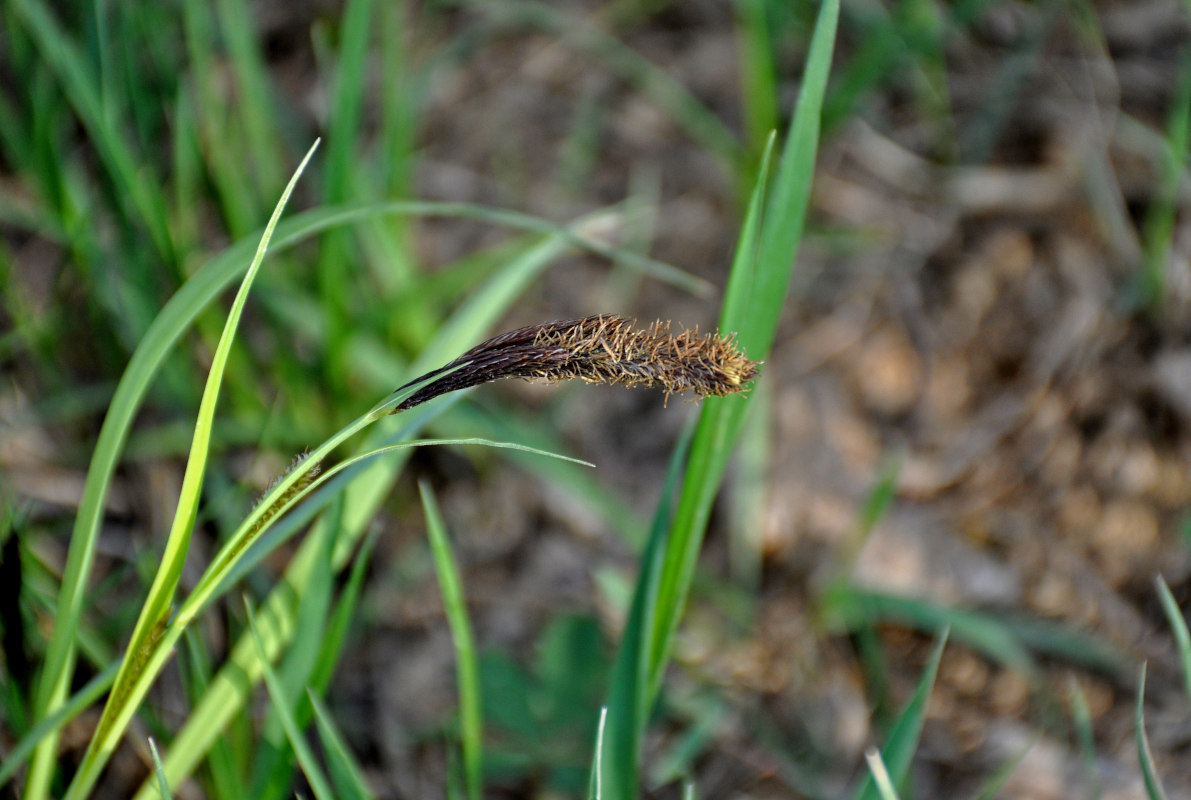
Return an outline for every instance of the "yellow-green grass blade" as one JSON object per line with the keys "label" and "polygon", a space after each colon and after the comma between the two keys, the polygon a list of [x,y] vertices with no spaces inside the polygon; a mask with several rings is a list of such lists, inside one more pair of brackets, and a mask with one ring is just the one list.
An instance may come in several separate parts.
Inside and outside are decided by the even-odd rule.
{"label": "yellow-green grass blade", "polygon": [[[886,742],[880,752],[881,759],[888,768],[889,776],[894,786],[902,785],[908,773],[910,764],[917,747],[925,721],[928,703],[938,671],[939,664],[948,638],[948,631],[944,630],[935,648],[914,694],[892,727]],[[870,774],[856,795],[857,800],[880,800],[881,795],[876,784]]]}
{"label": "yellow-green grass blade", "polygon": [[482,735],[483,729],[478,657],[459,570],[449,539],[445,524],[432,490],[423,480],[419,486],[432,556],[455,649],[457,681],[459,699],[460,741],[466,790],[469,800],[479,800],[482,796]]}
{"label": "yellow-green grass blade", "polygon": [[1135,739],[1139,762],[1145,787],[1149,800],[1166,800],[1166,795],[1158,775],[1144,725],[1144,701],[1146,678],[1146,663],[1141,666],[1134,721],[1135,727]]}
{"label": "yellow-green grass blade", "polygon": [[[755,192],[730,276],[720,320],[720,331],[738,333],[738,343],[752,359],[765,359],[770,351],[789,284],[805,220],[818,145],[822,106],[833,52],[840,5],[838,0],[826,0],[821,7],[807,58],[802,89],[772,187],[762,204]],[[671,531],[659,586],[658,609],[650,645],[651,685],[657,690],[686,601],[715,494],[749,406],[749,397],[710,398],[705,402],[693,440],[687,472]]]}
{"label": "yellow-green grass blade", "polygon": [[314,754],[302,731],[297,724],[289,700],[286,696],[280,680],[272,666],[270,655],[266,649],[257,625],[255,615],[250,604],[246,604],[250,632],[257,649],[257,655],[262,668],[263,678],[272,701],[271,706],[276,712],[287,737],[315,797],[319,800],[335,800],[335,795]]}
{"label": "yellow-green grass blade", "polygon": [[253,281],[260,268],[280,216],[296,184],[318,145],[317,140],[299,165],[277,204],[234,301],[212,363],[196,421],[194,438],[183,479],[177,510],[156,575],[135,627],[107,704],[84,758],[66,794],[67,800],[86,797],[118,742],[142,699],[140,675],[158,647],[169,615],[169,609],[185,560],[198,507],[219,389],[236,330]]}

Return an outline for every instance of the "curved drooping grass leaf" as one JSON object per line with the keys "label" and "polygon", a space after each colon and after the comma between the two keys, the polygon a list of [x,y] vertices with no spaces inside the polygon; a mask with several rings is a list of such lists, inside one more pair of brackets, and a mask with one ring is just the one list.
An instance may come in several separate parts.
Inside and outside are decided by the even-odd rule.
{"label": "curved drooping grass leaf", "polygon": [[159,568],[142,609],[102,716],[82,762],[67,791],[66,800],[80,800],[88,794],[118,742],[148,687],[141,677],[160,648],[160,641],[166,626],[175,590],[183,568],[198,508],[217,401],[224,371],[241,315],[254,279],[258,273],[281,214],[296,184],[318,145],[316,141],[299,165],[277,204],[234,301],[214,355],[196,421],[194,438],[183,479],[178,505]]}

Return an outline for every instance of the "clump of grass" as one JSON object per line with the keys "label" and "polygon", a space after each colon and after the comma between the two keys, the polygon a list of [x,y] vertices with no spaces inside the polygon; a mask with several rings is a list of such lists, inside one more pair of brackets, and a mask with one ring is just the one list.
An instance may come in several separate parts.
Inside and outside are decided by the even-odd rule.
{"label": "clump of grass", "polygon": [[737,347],[733,335],[699,334],[697,328],[671,335],[669,322],[656,321],[646,329],[635,328],[632,321],[614,315],[597,315],[575,320],[545,323],[517,329],[486,340],[449,363],[402,386],[398,392],[426,380],[431,381],[394,408],[394,413],[414,407],[443,394],[505,378],[537,378],[554,382],[578,378],[588,382],[664,389],[667,397],[689,391],[699,397],[724,396],[743,392],[758,373],[759,363],[751,360]]}

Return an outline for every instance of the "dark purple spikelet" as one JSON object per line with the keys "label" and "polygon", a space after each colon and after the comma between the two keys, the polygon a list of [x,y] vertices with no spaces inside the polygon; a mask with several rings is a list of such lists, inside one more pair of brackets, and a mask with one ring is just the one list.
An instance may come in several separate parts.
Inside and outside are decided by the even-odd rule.
{"label": "dark purple spikelet", "polygon": [[661,387],[668,395],[690,391],[699,397],[720,396],[742,392],[758,372],[759,362],[749,360],[735,345],[734,336],[700,335],[696,328],[671,335],[668,322],[657,321],[646,329],[635,329],[630,321],[613,315],[599,315],[576,320],[539,324],[504,333],[481,343],[446,365],[400,387],[398,391],[440,375],[402,401],[391,413],[406,410],[446,393],[504,378],[544,379],[552,382],[576,378],[593,383],[621,384],[630,387]]}

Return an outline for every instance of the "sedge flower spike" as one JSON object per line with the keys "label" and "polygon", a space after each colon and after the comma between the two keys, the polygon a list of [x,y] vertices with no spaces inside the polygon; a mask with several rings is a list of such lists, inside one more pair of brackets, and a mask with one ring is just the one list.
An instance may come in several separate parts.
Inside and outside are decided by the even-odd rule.
{"label": "sedge flower spike", "polygon": [[632,322],[619,316],[599,315],[576,320],[539,324],[504,333],[483,342],[447,364],[400,387],[397,391],[431,380],[396,406],[392,413],[406,410],[446,393],[505,378],[544,379],[551,382],[578,378],[591,383],[617,384],[632,387],[660,387],[669,395],[690,391],[699,397],[730,395],[743,392],[758,373],[759,363],[748,359],[736,346],[734,336],[700,335],[696,328],[671,335],[668,322],[657,321],[645,329],[634,328]]}

